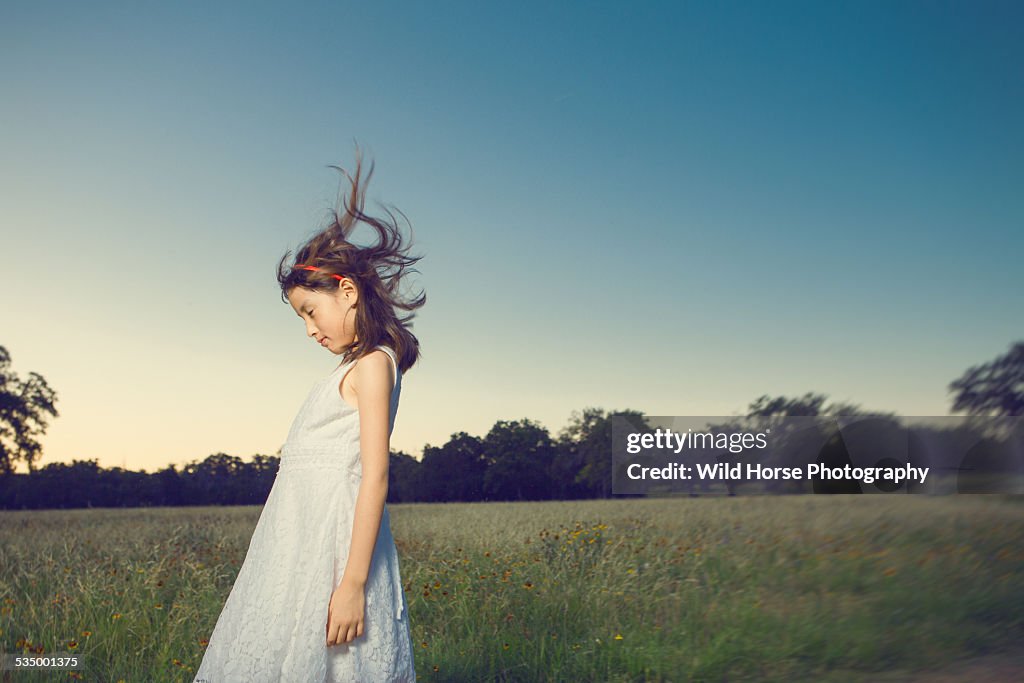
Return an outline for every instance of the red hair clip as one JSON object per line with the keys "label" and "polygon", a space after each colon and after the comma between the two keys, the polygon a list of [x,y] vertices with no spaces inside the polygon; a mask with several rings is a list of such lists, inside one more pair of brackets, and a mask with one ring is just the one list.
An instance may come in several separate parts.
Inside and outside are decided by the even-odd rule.
{"label": "red hair clip", "polygon": [[[300,268],[312,271],[321,271],[322,269],[318,267],[310,265],[301,264],[297,264],[292,268]],[[344,276],[339,275],[331,273],[328,274],[339,280],[342,280]]]}

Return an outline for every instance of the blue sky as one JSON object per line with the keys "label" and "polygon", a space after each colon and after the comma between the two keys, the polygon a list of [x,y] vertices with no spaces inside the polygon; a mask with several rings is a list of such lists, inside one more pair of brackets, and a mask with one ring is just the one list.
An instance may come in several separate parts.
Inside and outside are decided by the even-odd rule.
{"label": "blue sky", "polygon": [[224,452],[244,458],[277,451],[306,392],[338,360],[305,338],[303,325],[280,299],[273,271],[280,256],[314,233],[337,198],[340,176],[326,165],[352,166],[355,140],[377,164],[367,198],[396,206],[411,219],[420,272],[408,286],[429,296],[413,324],[425,356],[407,375],[391,447],[416,455],[460,430],[482,436],[498,419],[534,418],[555,433],[581,408],[636,409],[651,415],[736,415],[760,394],[826,393],[831,399],[909,415],[948,415],[947,384],[972,365],[993,359],[1022,337],[1020,256],[1024,251],[1024,49],[1019,2],[585,3],[5,3],[0,6],[0,218],[5,266],[0,276],[7,298],[0,337],[19,375],[39,371],[58,393],[60,414],[43,438],[45,463],[83,458],[150,471]]}

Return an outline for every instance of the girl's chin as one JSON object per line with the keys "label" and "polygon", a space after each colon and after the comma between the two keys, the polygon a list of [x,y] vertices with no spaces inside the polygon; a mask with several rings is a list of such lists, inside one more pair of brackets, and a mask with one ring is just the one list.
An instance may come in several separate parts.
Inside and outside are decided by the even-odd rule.
{"label": "girl's chin", "polygon": [[341,344],[332,340],[328,339],[326,344],[321,345],[336,355],[343,353],[350,349],[357,340],[352,341],[348,344]]}

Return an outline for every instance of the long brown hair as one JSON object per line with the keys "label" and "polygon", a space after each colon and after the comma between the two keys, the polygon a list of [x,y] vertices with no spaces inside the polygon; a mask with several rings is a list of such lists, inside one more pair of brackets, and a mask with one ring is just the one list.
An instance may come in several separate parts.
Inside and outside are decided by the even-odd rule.
{"label": "long brown hair", "polygon": [[[292,288],[300,287],[329,294],[335,293],[339,282],[332,274],[342,275],[352,280],[359,292],[359,302],[356,307],[356,333],[358,340],[343,353],[343,363],[360,358],[382,344],[390,346],[396,353],[399,368],[403,373],[421,357],[418,340],[410,329],[415,312],[401,317],[395,310],[413,311],[426,303],[425,291],[416,299],[405,299],[398,292],[402,277],[409,272],[420,272],[409,267],[424,257],[407,255],[410,245],[403,246],[402,236],[393,213],[386,207],[382,207],[389,220],[368,215],[363,211],[366,188],[375,167],[372,161],[365,178],[361,180],[362,154],[356,145],[356,168],[354,178],[341,167],[330,165],[347,177],[351,186],[347,200],[341,191],[342,213],[335,207],[330,213],[331,222],[300,247],[292,261],[290,251],[283,256],[276,268],[284,302]],[[348,239],[360,221],[373,228],[378,236],[377,244],[359,247]],[[312,265],[322,269],[316,272],[294,267],[299,264]],[[409,225],[411,232],[412,226],[407,217],[396,209]]]}

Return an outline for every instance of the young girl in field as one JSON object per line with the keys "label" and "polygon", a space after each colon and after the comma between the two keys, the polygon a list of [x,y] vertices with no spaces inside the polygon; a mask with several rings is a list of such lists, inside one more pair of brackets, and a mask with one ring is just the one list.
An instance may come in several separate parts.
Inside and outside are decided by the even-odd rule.
{"label": "young girl in field", "polygon": [[[300,248],[292,264],[287,253],[277,267],[282,294],[302,320],[307,335],[343,360],[329,375],[314,385],[294,420],[281,453],[279,470],[252,537],[246,556],[212,633],[194,683],[297,683],[415,681],[411,632],[386,500],[388,487],[389,441],[394,425],[403,375],[419,358],[418,340],[405,325],[415,314],[399,317],[395,309],[411,311],[425,304],[425,294],[408,302],[397,295],[401,275],[421,257],[408,257],[391,211],[389,222],[363,214],[363,200],[373,165],[361,184],[361,157],[358,150],[356,171],[341,217],[335,209],[332,223]],[[347,239],[360,221],[377,231],[377,244],[358,248]]]}

